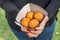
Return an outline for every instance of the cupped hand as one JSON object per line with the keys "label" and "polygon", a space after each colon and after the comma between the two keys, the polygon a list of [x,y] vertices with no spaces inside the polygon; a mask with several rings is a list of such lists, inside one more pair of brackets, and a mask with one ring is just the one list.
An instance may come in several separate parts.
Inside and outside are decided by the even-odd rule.
{"label": "cupped hand", "polygon": [[44,19],[39,25],[40,26],[35,28],[35,29],[30,31],[27,35],[31,38],[37,37],[41,34],[45,27],[45,25],[49,19],[47,15],[46,15]]}

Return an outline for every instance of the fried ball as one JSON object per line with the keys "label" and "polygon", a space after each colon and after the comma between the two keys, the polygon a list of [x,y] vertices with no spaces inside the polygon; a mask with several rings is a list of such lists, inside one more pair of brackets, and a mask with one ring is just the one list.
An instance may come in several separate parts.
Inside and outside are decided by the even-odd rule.
{"label": "fried ball", "polygon": [[33,19],[34,12],[31,11],[27,13],[26,17],[30,19]]}
{"label": "fried ball", "polygon": [[38,26],[39,25],[39,21],[36,19],[32,19],[29,23],[29,28],[33,29],[34,28]]}
{"label": "fried ball", "polygon": [[21,20],[21,24],[25,27],[28,28],[28,24],[30,20],[29,18],[24,18]]}
{"label": "fried ball", "polygon": [[40,21],[42,21],[43,17],[43,13],[41,12],[35,12],[34,17],[36,19]]}

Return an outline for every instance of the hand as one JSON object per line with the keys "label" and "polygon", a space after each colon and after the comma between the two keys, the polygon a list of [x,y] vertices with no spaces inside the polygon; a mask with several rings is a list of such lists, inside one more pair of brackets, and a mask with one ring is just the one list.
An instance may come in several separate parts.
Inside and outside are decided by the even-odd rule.
{"label": "hand", "polygon": [[21,31],[26,32],[28,32],[27,28],[22,26],[21,29]]}
{"label": "hand", "polygon": [[30,38],[37,37],[40,35],[45,27],[45,25],[49,19],[47,15],[46,15],[44,19],[40,24],[38,28],[37,26],[32,32],[32,30],[27,34]]}

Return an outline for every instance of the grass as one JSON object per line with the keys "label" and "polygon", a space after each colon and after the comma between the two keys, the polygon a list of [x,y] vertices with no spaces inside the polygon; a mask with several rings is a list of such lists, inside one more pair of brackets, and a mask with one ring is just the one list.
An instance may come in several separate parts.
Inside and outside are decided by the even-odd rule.
{"label": "grass", "polygon": [[58,17],[58,21],[56,23],[55,32],[54,30],[53,40],[60,40],[60,8],[57,16]]}
{"label": "grass", "polygon": [[[4,10],[0,8],[0,40],[18,40],[11,30],[5,17],[5,11]],[[54,32],[53,39],[51,40],[60,40],[60,26],[59,28],[60,24],[60,18],[59,20],[60,16],[60,13],[59,15],[60,11],[59,13],[58,11],[58,16],[57,14],[58,20],[56,24],[56,27]]]}
{"label": "grass", "polygon": [[16,36],[14,35],[12,31],[11,31],[7,21],[5,17],[5,11],[0,8],[0,40],[17,40]]}

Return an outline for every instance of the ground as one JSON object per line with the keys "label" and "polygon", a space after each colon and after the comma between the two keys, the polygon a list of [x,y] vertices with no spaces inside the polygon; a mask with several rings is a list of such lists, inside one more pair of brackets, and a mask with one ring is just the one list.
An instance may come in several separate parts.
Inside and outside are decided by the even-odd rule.
{"label": "ground", "polygon": [[[11,30],[5,17],[5,11],[4,10],[0,8],[0,40],[18,40],[16,36],[15,36]],[[52,40],[60,40],[60,18],[59,20],[60,16],[60,11],[59,11],[57,16],[58,18],[58,22],[57,20],[56,26],[54,32],[54,34]]]}

